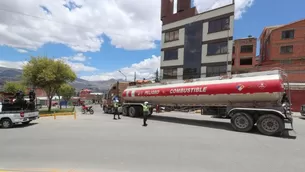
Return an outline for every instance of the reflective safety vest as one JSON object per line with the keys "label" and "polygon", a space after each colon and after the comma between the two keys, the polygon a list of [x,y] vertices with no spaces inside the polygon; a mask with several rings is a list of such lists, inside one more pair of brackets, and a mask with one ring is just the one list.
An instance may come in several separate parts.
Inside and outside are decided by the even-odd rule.
{"label": "reflective safety vest", "polygon": [[113,104],[116,109],[118,107],[118,103],[117,102],[113,102],[115,103]]}
{"label": "reflective safety vest", "polygon": [[143,112],[149,112],[149,107],[146,105],[142,105],[143,107]]}

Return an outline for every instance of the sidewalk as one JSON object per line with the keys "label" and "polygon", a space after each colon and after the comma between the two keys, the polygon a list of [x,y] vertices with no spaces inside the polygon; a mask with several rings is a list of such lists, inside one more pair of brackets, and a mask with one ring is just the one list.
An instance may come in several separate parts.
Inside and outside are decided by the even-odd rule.
{"label": "sidewalk", "polygon": [[293,113],[292,116],[295,117],[302,117],[300,112],[291,112]]}

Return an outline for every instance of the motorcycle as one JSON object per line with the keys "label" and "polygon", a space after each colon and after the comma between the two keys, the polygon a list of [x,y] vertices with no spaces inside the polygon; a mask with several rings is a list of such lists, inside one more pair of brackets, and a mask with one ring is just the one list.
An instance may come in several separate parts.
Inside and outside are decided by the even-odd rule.
{"label": "motorcycle", "polygon": [[94,114],[94,109],[93,111],[92,106],[86,107],[88,106],[82,106],[82,114],[84,114],[88,112],[91,114]]}

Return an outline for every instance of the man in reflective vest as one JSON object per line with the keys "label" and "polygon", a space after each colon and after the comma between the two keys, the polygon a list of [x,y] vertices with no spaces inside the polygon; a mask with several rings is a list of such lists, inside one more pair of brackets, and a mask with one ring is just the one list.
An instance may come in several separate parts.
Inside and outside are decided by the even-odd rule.
{"label": "man in reflective vest", "polygon": [[147,126],[147,123],[146,122],[150,112],[149,110],[148,103],[146,100],[146,103],[145,101],[143,105],[142,103],[143,111],[143,126]]}
{"label": "man in reflective vest", "polygon": [[113,107],[114,105],[114,115],[113,119],[116,120],[116,115],[118,115],[118,119],[121,119],[118,111],[119,104],[118,103],[119,101],[118,100],[114,100]]}

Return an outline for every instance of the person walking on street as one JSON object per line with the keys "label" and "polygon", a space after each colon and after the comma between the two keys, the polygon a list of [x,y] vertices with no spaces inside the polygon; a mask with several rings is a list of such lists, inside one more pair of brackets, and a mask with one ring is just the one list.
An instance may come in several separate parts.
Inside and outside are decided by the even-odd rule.
{"label": "person walking on street", "polygon": [[118,103],[119,101],[118,100],[114,100],[114,105],[113,103],[114,107],[114,115],[113,119],[116,120],[116,114],[118,117],[118,119],[121,119],[118,111],[118,105],[119,107]]}
{"label": "person walking on street", "polygon": [[146,103],[145,101],[143,105],[142,103],[143,111],[143,126],[147,126],[147,122],[146,124],[147,120],[147,119],[149,115],[149,110],[148,103],[146,100]]}

